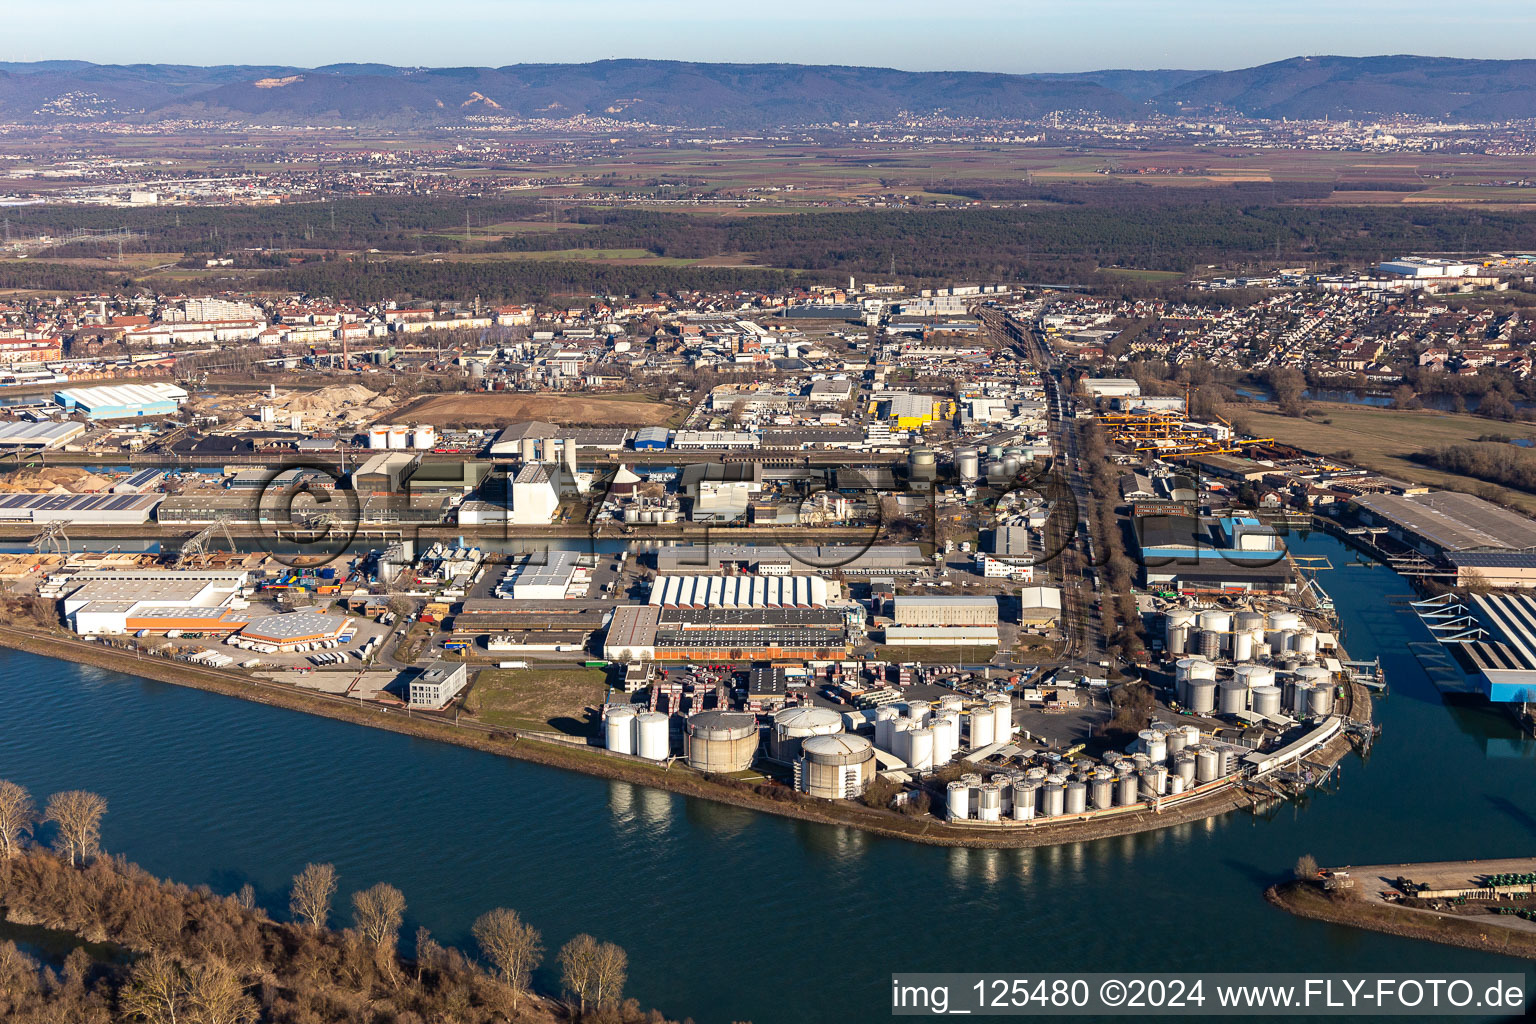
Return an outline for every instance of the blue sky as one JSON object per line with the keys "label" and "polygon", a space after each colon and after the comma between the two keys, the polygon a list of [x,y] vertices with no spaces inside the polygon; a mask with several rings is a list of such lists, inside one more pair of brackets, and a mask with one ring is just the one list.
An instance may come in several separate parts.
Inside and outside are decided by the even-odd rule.
{"label": "blue sky", "polygon": [[585,61],[616,57],[873,65],[916,70],[1065,71],[1110,68],[1236,68],[1297,55],[1406,53],[1489,58],[1536,57],[1536,4],[1528,0],[1483,0],[1476,4],[1421,0],[1222,0],[978,0],[952,5],[912,0],[769,0],[753,3],[685,0],[86,0],[11,1],[0,57],[9,60],[72,58],[106,63],[283,64],[310,66],[344,61],[433,66]]}

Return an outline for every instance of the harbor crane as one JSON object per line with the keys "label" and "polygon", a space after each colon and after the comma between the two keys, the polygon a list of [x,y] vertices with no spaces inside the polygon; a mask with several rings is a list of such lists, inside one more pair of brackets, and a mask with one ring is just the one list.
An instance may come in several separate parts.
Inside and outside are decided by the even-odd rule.
{"label": "harbor crane", "polygon": [[41,554],[45,547],[62,558],[67,558],[72,554],[70,542],[65,528],[66,524],[64,520],[56,520],[48,523],[39,534],[31,540],[30,547],[34,553]]}
{"label": "harbor crane", "polygon": [[235,553],[236,546],[229,528],[227,516],[217,515],[214,520],[191,537],[182,545],[176,560],[176,569],[182,569],[195,558],[203,557],[209,554],[209,543],[221,534],[228,545],[228,552]]}

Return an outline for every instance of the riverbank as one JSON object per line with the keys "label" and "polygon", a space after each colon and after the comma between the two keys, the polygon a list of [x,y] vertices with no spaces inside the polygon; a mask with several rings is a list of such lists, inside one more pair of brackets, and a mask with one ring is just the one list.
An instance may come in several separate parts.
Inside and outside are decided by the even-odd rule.
{"label": "riverbank", "polygon": [[[637,784],[751,810],[821,824],[851,827],[876,835],[935,846],[1012,849],[1043,847],[1141,833],[1208,818],[1253,804],[1255,798],[1234,784],[1154,810],[1149,808],[1098,817],[1027,826],[959,826],[935,820],[918,819],[848,801],[812,801],[781,790],[763,791],[747,783],[703,775],[677,762],[661,766],[608,754],[567,739],[425,715],[242,676],[235,673],[152,657],[128,660],[120,650],[58,634],[46,634],[0,625],[0,646],[355,724],[438,741],[603,778]],[[1320,753],[1331,768],[1350,748],[1337,739]],[[1352,692],[1350,706],[1358,708],[1362,700]]]}
{"label": "riverbank", "polygon": [[1521,931],[1426,912],[1391,906],[1356,897],[1332,898],[1313,885],[1297,881],[1268,887],[1264,895],[1269,903],[1300,917],[1393,935],[1529,959],[1536,959],[1536,932]]}

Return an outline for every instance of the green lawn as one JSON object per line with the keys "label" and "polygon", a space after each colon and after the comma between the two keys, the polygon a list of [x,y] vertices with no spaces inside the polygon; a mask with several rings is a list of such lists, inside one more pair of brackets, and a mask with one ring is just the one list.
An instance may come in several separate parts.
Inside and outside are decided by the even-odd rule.
{"label": "green lawn", "polygon": [[596,724],[585,709],[600,705],[606,694],[607,672],[600,668],[581,668],[540,667],[524,669],[486,669],[480,672],[466,698],[466,705],[479,721],[502,728],[561,732],[570,735],[586,736],[594,734]]}

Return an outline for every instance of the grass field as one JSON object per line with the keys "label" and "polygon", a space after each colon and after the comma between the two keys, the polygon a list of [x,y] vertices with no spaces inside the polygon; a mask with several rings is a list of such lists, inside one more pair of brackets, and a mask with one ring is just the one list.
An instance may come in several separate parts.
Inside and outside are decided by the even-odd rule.
{"label": "grass field", "polygon": [[586,708],[600,706],[606,693],[606,672],[602,669],[548,667],[523,669],[485,669],[480,672],[466,701],[479,721],[501,728],[553,731],[582,736],[591,735],[596,725]]}
{"label": "grass field", "polygon": [[506,393],[489,392],[433,396],[422,399],[401,411],[413,420],[442,427],[470,423],[502,424],[530,420],[540,420],[567,425],[605,426],[649,426],[666,424],[677,411],[674,407],[645,395],[602,397],[578,394],[568,395]]}
{"label": "grass field", "polygon": [[[1324,405],[1325,415],[1319,419],[1294,418],[1244,407],[1237,417],[1245,431],[1325,454],[1349,452],[1348,461],[1400,479],[1437,486],[1469,487],[1479,481],[1427,467],[1412,460],[1411,454],[1425,449],[1472,441],[1483,435],[1495,434],[1536,440],[1536,425],[1494,421],[1469,415],[1334,405]],[[1536,497],[1508,490],[1509,502],[1528,512],[1536,512]]]}

